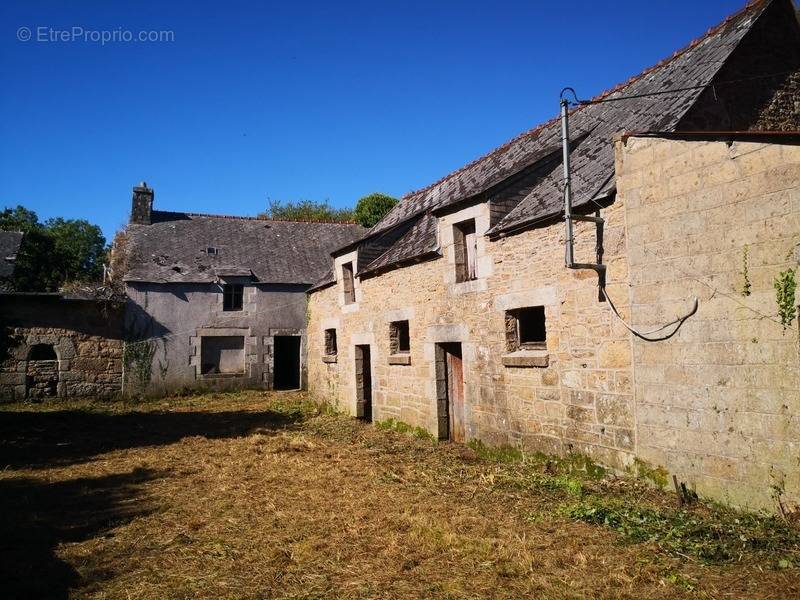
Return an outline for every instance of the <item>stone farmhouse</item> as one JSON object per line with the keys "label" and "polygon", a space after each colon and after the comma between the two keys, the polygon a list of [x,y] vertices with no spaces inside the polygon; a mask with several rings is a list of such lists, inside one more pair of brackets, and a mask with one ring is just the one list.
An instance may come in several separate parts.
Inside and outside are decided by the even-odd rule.
{"label": "stone farmhouse", "polygon": [[[797,321],[790,316],[796,302],[782,306],[775,288],[800,263],[800,28],[791,0],[765,0],[753,3],[665,61],[570,112],[573,207],[577,214],[603,218],[575,224],[576,261],[606,265],[604,290],[595,271],[565,268],[564,182],[559,120],[542,124],[423,189],[409,194],[368,233],[332,252],[331,272],[309,291],[308,383],[311,393],[356,416],[374,420],[396,419],[426,429],[441,439],[517,445],[531,451],[582,452],[611,467],[638,471],[664,484],[672,472],[698,492],[741,505],[775,508],[775,489],[783,502],[800,502],[800,381]],[[688,312],[696,296],[700,307],[672,338],[654,344],[637,337],[624,326],[648,332]]]}
{"label": "stone farmhouse", "polygon": [[287,221],[160,211],[153,209],[154,191],[144,183],[133,189],[131,219],[124,235],[124,281],[127,300],[124,328],[128,337],[125,382],[127,392],[154,394],[190,388],[228,389],[232,388],[297,389],[305,386],[306,290],[328,270],[330,251],[363,235],[364,229],[360,225]]}

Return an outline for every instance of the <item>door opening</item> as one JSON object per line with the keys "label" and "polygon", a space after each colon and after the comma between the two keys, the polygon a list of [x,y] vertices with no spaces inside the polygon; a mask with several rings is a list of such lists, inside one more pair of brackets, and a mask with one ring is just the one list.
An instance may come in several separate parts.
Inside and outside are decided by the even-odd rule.
{"label": "door opening", "polygon": [[355,368],[356,390],[356,416],[368,422],[372,422],[372,391],[371,370],[370,345],[357,345],[355,348]]}
{"label": "door opening", "polygon": [[293,390],[300,389],[300,354],[301,336],[274,336],[274,358],[273,389],[278,390]]}
{"label": "door opening", "polygon": [[441,343],[436,345],[436,354],[435,358],[438,428],[438,439],[460,442],[465,441],[464,398],[464,378],[463,373],[462,350],[460,343]]}

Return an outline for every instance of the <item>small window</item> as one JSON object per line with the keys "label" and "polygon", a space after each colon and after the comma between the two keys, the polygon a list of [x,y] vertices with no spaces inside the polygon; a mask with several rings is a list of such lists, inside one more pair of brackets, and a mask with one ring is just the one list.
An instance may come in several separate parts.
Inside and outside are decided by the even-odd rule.
{"label": "small window", "polygon": [[209,255],[218,255],[219,251],[218,252],[218,248],[214,247],[207,247],[206,252]]}
{"label": "small window", "polygon": [[31,347],[29,355],[29,360],[36,361],[45,360],[49,361],[53,360],[57,360],[57,356],[53,346],[48,344],[37,344]]}
{"label": "small window", "polygon": [[477,278],[477,270],[476,266],[477,254],[477,239],[474,219],[453,225],[454,251],[456,275],[456,282],[461,282],[473,280]]}
{"label": "small window", "polygon": [[241,284],[225,284],[223,287],[223,311],[241,311],[243,308],[243,292],[244,286]]}
{"label": "small window", "polygon": [[512,352],[517,350],[532,349],[546,349],[545,311],[543,306],[537,306],[518,309],[506,312],[506,327],[507,349]]}
{"label": "small window", "polygon": [[342,278],[344,289],[344,300],[345,304],[351,304],[355,303],[354,275],[352,262],[349,262],[342,265]]}
{"label": "small window", "polygon": [[390,354],[406,353],[410,352],[410,344],[409,321],[405,320],[390,323]]}
{"label": "small window", "polygon": [[244,353],[244,336],[203,336],[201,340],[201,373],[205,375],[218,374],[243,374],[245,370]]}
{"label": "small window", "polygon": [[333,356],[337,355],[338,350],[337,343],[337,334],[336,329],[326,329],[324,342],[325,342],[325,355],[329,356]]}

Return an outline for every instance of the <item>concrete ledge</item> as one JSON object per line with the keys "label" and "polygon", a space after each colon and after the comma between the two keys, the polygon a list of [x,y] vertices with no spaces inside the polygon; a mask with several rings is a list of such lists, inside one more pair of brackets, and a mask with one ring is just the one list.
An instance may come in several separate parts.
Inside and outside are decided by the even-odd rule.
{"label": "concrete ledge", "polygon": [[338,359],[337,355],[323,355],[322,358],[322,362],[327,363],[337,363],[337,359]]}
{"label": "concrete ledge", "polygon": [[545,350],[529,350],[525,351],[519,351],[503,355],[502,358],[502,364],[507,367],[532,368],[530,367],[544,368],[549,366],[549,353]]}
{"label": "concrete ledge", "polygon": [[201,374],[201,379],[222,379],[243,378],[248,376],[245,370],[240,372],[230,373],[215,373]]}
{"label": "concrete ledge", "polygon": [[389,355],[388,360],[389,365],[411,365],[411,359],[410,354],[395,354],[393,355]]}

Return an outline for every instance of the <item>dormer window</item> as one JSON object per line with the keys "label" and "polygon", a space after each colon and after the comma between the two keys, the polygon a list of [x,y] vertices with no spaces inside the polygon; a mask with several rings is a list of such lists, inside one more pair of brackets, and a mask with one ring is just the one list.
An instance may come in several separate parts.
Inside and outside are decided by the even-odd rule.
{"label": "dormer window", "polygon": [[223,311],[239,311],[243,310],[243,290],[244,286],[241,284],[225,284],[223,287]]}
{"label": "dormer window", "polygon": [[477,278],[477,240],[475,222],[474,218],[469,220],[453,225],[454,252],[455,266],[455,277],[457,283],[474,280]]}
{"label": "dormer window", "polygon": [[353,263],[349,262],[342,264],[342,277],[344,292],[344,304],[351,304],[355,303],[355,296]]}

